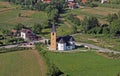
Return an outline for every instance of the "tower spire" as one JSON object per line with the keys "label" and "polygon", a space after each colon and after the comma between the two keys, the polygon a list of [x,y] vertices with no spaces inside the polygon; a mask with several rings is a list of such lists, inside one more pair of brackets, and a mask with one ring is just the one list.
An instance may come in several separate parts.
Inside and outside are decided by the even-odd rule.
{"label": "tower spire", "polygon": [[53,23],[51,32],[56,32],[56,29],[54,21]]}

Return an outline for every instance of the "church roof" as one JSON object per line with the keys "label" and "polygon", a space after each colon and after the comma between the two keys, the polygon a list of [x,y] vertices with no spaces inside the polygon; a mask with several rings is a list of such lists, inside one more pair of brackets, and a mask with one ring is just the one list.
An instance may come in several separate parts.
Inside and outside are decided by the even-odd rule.
{"label": "church roof", "polygon": [[65,43],[65,42],[62,37],[59,41],[59,43]]}
{"label": "church roof", "polygon": [[67,43],[65,44],[69,45],[69,41],[74,41],[74,38],[72,36],[66,35],[68,36],[63,36],[57,37],[57,42],[60,43]]}

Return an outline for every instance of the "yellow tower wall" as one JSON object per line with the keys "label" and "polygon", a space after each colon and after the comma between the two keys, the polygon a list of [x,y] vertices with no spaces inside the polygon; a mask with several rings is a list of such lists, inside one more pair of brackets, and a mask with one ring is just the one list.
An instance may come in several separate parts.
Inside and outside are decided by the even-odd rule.
{"label": "yellow tower wall", "polygon": [[51,42],[50,49],[52,50],[56,50],[57,45],[56,42],[56,32],[52,32],[51,35]]}

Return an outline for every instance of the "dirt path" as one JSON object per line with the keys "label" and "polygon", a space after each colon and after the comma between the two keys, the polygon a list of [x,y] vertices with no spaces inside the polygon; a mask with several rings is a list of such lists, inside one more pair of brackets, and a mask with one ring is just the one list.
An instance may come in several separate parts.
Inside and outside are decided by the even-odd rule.
{"label": "dirt path", "polygon": [[46,76],[47,69],[46,68],[45,63],[42,58],[42,55],[41,57],[37,50],[33,50],[33,52],[37,59],[40,66],[41,72],[41,76]]}

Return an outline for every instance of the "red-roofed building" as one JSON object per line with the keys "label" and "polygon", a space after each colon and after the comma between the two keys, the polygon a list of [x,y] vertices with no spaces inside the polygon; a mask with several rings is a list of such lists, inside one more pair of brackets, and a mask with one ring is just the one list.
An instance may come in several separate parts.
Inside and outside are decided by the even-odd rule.
{"label": "red-roofed building", "polygon": [[67,4],[68,2],[67,6],[71,9],[73,9],[79,7],[79,5],[74,1],[76,0],[66,0]]}
{"label": "red-roofed building", "polygon": [[18,32],[18,31],[14,29],[12,30],[11,31],[11,32],[13,36],[17,36]]}
{"label": "red-roofed building", "polygon": [[49,3],[53,0],[42,0],[43,3]]}
{"label": "red-roofed building", "polygon": [[69,1],[68,6],[70,9],[74,9],[75,7],[75,3],[74,2],[70,2]]}
{"label": "red-roofed building", "polygon": [[84,5],[87,1],[88,0],[82,0],[82,2]]}

